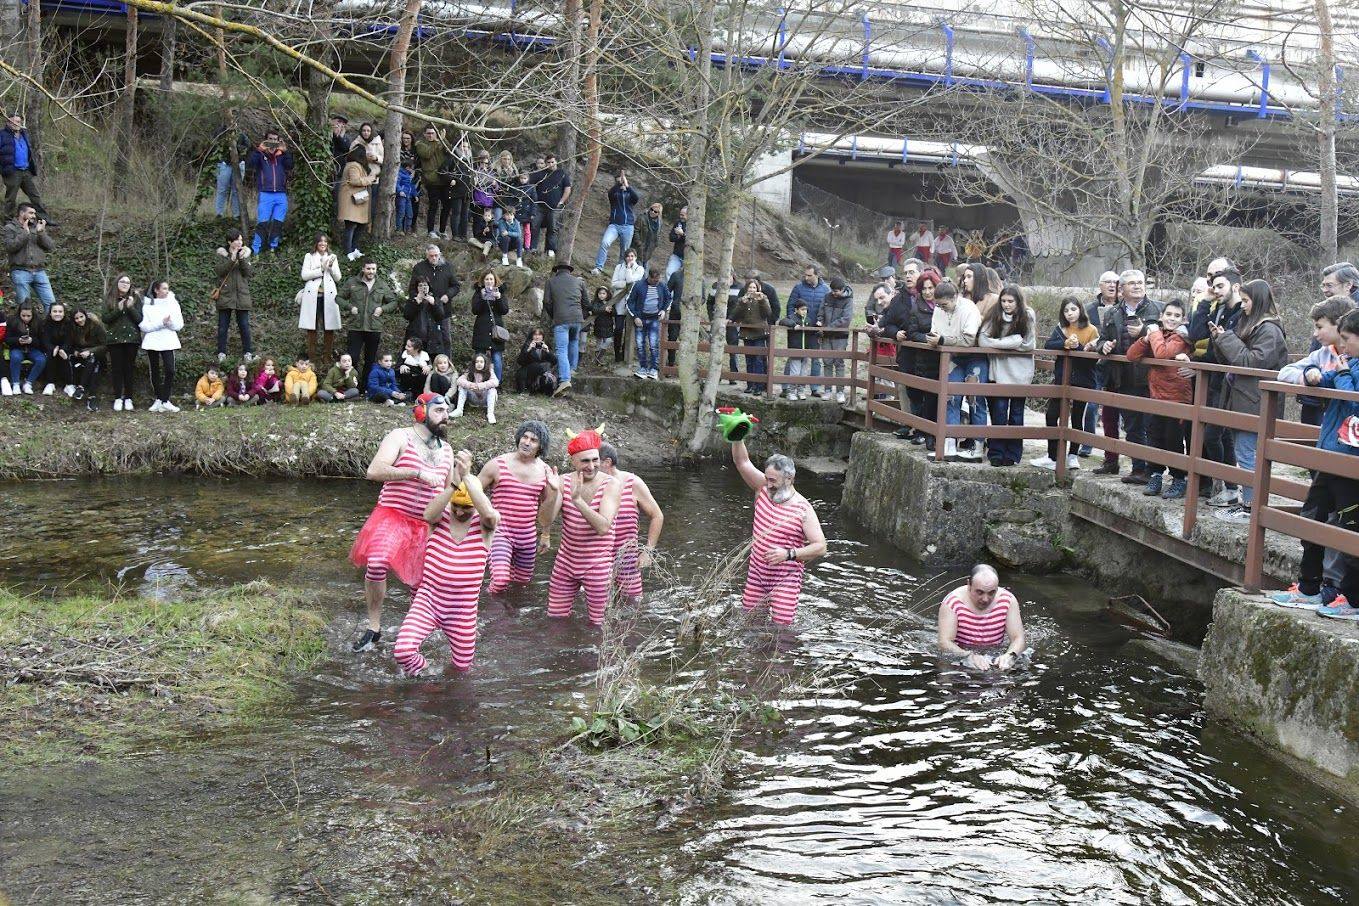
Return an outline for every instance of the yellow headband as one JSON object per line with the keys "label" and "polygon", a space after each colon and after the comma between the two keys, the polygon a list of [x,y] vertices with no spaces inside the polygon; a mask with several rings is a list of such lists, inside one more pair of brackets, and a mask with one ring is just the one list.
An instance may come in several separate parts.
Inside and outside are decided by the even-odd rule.
{"label": "yellow headband", "polygon": [[457,489],[450,499],[451,506],[466,507],[473,507],[473,502],[466,488],[465,481]]}

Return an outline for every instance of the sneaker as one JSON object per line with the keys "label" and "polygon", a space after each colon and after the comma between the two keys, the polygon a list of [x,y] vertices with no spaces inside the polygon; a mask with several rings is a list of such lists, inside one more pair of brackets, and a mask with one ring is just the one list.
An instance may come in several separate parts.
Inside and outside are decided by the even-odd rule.
{"label": "sneaker", "polygon": [[509,262],[507,254],[502,254],[501,259],[501,266],[508,266]]}
{"label": "sneaker", "polygon": [[958,460],[957,438],[945,438],[944,460],[952,462]]}
{"label": "sneaker", "polygon": [[1319,607],[1316,612],[1322,616],[1337,619],[1352,621],[1359,621],[1359,607],[1350,606],[1344,596],[1339,596],[1331,605]]}
{"label": "sneaker", "polygon": [[1091,447],[1087,446],[1081,446],[1077,451],[1077,455],[1080,457],[1088,457],[1092,455],[1093,451]]}
{"label": "sneaker", "polygon": [[221,364],[225,363],[227,357],[225,353],[217,353],[217,360],[220,365]]}
{"label": "sneaker", "polygon": [[14,394],[10,383],[7,378],[0,378],[0,396],[10,396]]}
{"label": "sneaker", "polygon": [[913,440],[915,435],[914,429],[904,426],[894,431],[894,436],[899,439],[906,440]]}
{"label": "sneaker", "polygon": [[1146,496],[1160,496],[1163,488],[1163,473],[1157,473],[1148,480],[1142,492]]}
{"label": "sneaker", "polygon": [[150,406],[148,411],[155,413],[163,411],[163,405],[161,401],[157,400]]}
{"label": "sneaker", "polygon": [[1238,504],[1221,510],[1214,515],[1220,520],[1232,524],[1247,525],[1250,521],[1250,508],[1245,505]]}
{"label": "sneaker", "polygon": [[1309,609],[1314,610],[1324,605],[1320,593],[1310,595],[1300,592],[1298,583],[1294,583],[1287,591],[1270,593],[1268,597],[1272,602],[1282,607],[1293,609]]}
{"label": "sneaker", "polygon": [[123,400],[120,398],[116,398],[113,403],[113,410],[117,412],[123,411]]}
{"label": "sneaker", "polygon": [[651,369],[647,374],[647,378],[654,381],[660,380],[659,379],[658,369]]}
{"label": "sneaker", "polygon": [[22,393],[27,395],[31,395],[34,393],[33,389],[32,384],[28,382],[24,382],[22,385]]}
{"label": "sneaker", "polygon": [[1095,470],[1095,474],[1102,475],[1115,475],[1119,474],[1119,466],[1117,460],[1106,460]]}
{"label": "sneaker", "polygon": [[910,439],[911,444],[915,445],[928,444],[928,449],[932,451],[934,441],[933,436],[924,434],[917,431]]}
{"label": "sneaker", "polygon": [[49,383],[43,387],[42,394],[46,396],[50,396],[54,394],[55,390],[55,384]]}
{"label": "sneaker", "polygon": [[492,412],[488,412],[487,417],[487,423],[493,425],[497,423],[496,415]]}
{"label": "sneaker", "polygon": [[799,390],[799,399],[804,400],[808,400],[810,397],[810,391],[806,389]]}
{"label": "sneaker", "polygon": [[130,412],[136,410],[133,401],[129,398],[124,398],[123,402],[123,406],[124,410]]}
{"label": "sneaker", "polygon": [[555,250],[553,250],[549,249],[547,253],[549,258],[551,259],[555,259]]}
{"label": "sneaker", "polygon": [[366,629],[360,640],[356,642],[351,646],[351,650],[355,653],[360,653],[374,650],[377,646],[381,639],[381,632],[370,629]]}
{"label": "sneaker", "polygon": [[460,418],[465,414],[461,408],[456,408],[449,413],[451,418]]}
{"label": "sneaker", "polygon": [[243,355],[243,361],[248,364],[253,362],[256,356],[251,352],[244,352]]}
{"label": "sneaker", "polygon": [[646,369],[639,369],[634,372],[634,377],[638,379],[644,379],[648,376]]}
{"label": "sneaker", "polygon": [[1239,490],[1231,488],[1224,488],[1212,496],[1208,501],[1208,505],[1214,507],[1232,507],[1238,505],[1240,501]]}
{"label": "sneaker", "polygon": [[837,392],[836,397],[836,402],[842,405],[846,403],[846,394],[843,392]]}
{"label": "sneaker", "polygon": [[971,448],[960,447],[958,452],[959,458],[972,462],[978,462],[982,460],[984,456],[979,446],[974,444]]}
{"label": "sneaker", "polygon": [[85,388],[76,386],[72,394],[72,398],[76,400],[83,400],[86,395]]}
{"label": "sneaker", "polygon": [[349,261],[353,261],[360,257],[362,253],[357,249],[355,249],[346,256]]}
{"label": "sneaker", "polygon": [[1181,478],[1177,479],[1173,479],[1162,493],[1162,499],[1168,500],[1183,499],[1187,494],[1187,478]]}
{"label": "sneaker", "polygon": [[180,408],[170,401],[164,401],[161,405],[161,411],[166,412],[179,412]]}
{"label": "sneaker", "polygon": [[1067,470],[1079,470],[1081,466],[1078,455],[1076,454],[1068,454],[1067,459]]}
{"label": "sneaker", "polygon": [[1146,485],[1151,477],[1145,472],[1140,472],[1135,470],[1128,475],[1124,476],[1120,479],[1121,483],[1132,485]]}
{"label": "sneaker", "polygon": [[553,396],[555,397],[563,395],[571,389],[571,383],[569,380],[559,384],[553,392]]}
{"label": "sneaker", "polygon": [[69,397],[74,397],[76,389],[74,385],[69,384],[64,386],[63,393]]}
{"label": "sneaker", "polygon": [[1319,594],[1323,606],[1328,606],[1334,603],[1337,598],[1343,597],[1335,587],[1322,583]]}
{"label": "sneaker", "polygon": [[385,406],[395,406],[397,402],[393,399],[389,398],[385,402]]}
{"label": "sneaker", "polygon": [[591,268],[590,274],[593,276],[599,276],[603,273],[602,269],[598,267]]}
{"label": "sneaker", "polygon": [[442,238],[441,234],[435,230],[430,230],[428,233],[428,238],[434,239],[438,240]]}
{"label": "sneaker", "polygon": [[1056,470],[1056,462],[1051,458],[1045,455],[1037,458],[1032,459],[1028,462],[1032,465],[1043,469],[1052,470]]}

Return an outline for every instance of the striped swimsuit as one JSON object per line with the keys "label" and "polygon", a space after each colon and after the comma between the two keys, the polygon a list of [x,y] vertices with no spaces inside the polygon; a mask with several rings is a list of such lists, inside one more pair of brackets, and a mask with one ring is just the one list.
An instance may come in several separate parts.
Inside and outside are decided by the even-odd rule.
{"label": "striped swimsuit", "polygon": [[[609,598],[614,535],[612,530],[600,536],[571,501],[573,484],[578,476],[571,474],[562,479],[562,535],[549,584],[548,615],[554,617],[569,617],[578,590],[584,586],[590,623],[602,625]],[[597,512],[605,493],[613,479],[601,473],[598,486],[589,506]]]}
{"label": "striped swimsuit", "polygon": [[512,583],[525,584],[531,581],[536,564],[537,546],[536,524],[541,496],[546,486],[546,473],[544,469],[540,480],[532,484],[527,484],[517,479],[511,470],[510,463],[515,454],[505,454],[497,459],[499,471],[491,492],[492,505],[499,511],[501,518],[491,542],[490,561],[491,578],[488,590],[492,593],[501,593]]}
{"label": "striped swimsuit", "polygon": [[1002,588],[998,589],[990,606],[983,612],[979,613],[970,607],[966,599],[968,589],[966,585],[953,590],[945,599],[945,604],[953,613],[958,624],[954,642],[961,648],[979,650],[997,647],[1003,643],[1006,637],[1006,623],[1011,606],[1018,606],[1011,592]]}
{"label": "striped swimsuit", "polygon": [[791,625],[796,612],[805,566],[801,561],[793,560],[770,566],[763,559],[771,548],[798,548],[808,543],[803,528],[803,519],[809,504],[802,498],[783,504],[774,504],[766,487],[762,487],[756,494],[752,547],[742,605],[748,611],[768,602],[773,622],[782,625]]}
{"label": "striped swimsuit", "polygon": [[[377,507],[393,510],[411,519],[418,520],[424,531],[424,511],[439,490],[416,478],[384,482],[380,489]],[[440,444],[434,463],[428,463],[415,446],[415,439],[408,435],[406,443],[393,464],[393,468],[418,470],[429,469],[439,475],[442,484],[451,468],[451,448],[446,444]],[[369,550],[365,571],[365,579],[379,582],[385,580],[392,561],[401,555],[394,547],[402,542],[400,536],[390,533],[375,539]]]}
{"label": "striped swimsuit", "polygon": [[636,476],[628,474],[623,478],[618,479],[621,483],[620,505],[614,523],[614,543],[613,547],[614,581],[618,588],[628,597],[639,598],[642,594],[642,580],[638,559],[640,549],[638,542],[639,513],[635,493]]}
{"label": "striped swimsuit", "polygon": [[416,675],[426,667],[428,661],[419,653],[422,642],[436,630],[442,630],[451,648],[451,662],[456,669],[465,671],[470,668],[474,656],[478,611],[478,599],[488,556],[488,549],[482,534],[480,519],[475,513],[468,522],[466,534],[461,541],[454,541],[451,532],[451,516],[446,508],[427,545],[422,580],[397,636],[394,656],[407,675]]}

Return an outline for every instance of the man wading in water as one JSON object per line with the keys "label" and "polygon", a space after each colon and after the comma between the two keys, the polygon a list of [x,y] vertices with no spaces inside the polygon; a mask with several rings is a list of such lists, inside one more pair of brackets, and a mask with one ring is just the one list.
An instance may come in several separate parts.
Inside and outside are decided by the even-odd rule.
{"label": "man wading in water", "polygon": [[549,528],[560,511],[562,519],[562,542],[554,563],[549,586],[548,613],[550,617],[570,617],[577,591],[584,587],[590,622],[596,626],[602,625],[610,594],[615,519],[620,505],[621,483],[603,472],[600,467],[600,449],[602,438],[598,430],[587,430],[570,438],[567,449],[574,472],[561,477],[551,468],[547,480],[550,490],[542,512],[543,550],[550,546]]}
{"label": "man wading in water", "polygon": [[[963,657],[964,666],[979,670],[993,668],[1009,670],[1025,647],[1025,635],[1018,602],[1010,591],[999,587],[998,573],[989,565],[979,564],[973,567],[968,583],[951,591],[941,604],[938,616],[938,644],[944,653]],[[1003,654],[990,656],[981,652],[999,647],[1008,635],[1010,643]]]}
{"label": "man wading in water", "polygon": [[449,412],[448,402],[442,395],[426,393],[419,396],[413,411],[415,426],[393,430],[385,436],[367,470],[367,480],[381,482],[380,499],[355,540],[349,560],[364,570],[368,626],[361,639],[352,646],[355,652],[371,651],[381,639],[381,612],[387,589],[387,574],[390,569],[411,588],[418,586],[429,528],[424,518],[427,505],[446,485],[454,456],[444,439]]}
{"label": "man wading in water", "polygon": [[512,583],[528,584],[535,570],[538,541],[535,532],[541,503],[547,484],[548,467],[543,462],[550,447],[550,434],[546,424],[531,420],[521,424],[515,431],[516,452],[502,455],[486,463],[478,476],[481,486],[490,490],[492,504],[500,514],[501,520],[491,544],[489,593],[501,593]]}
{"label": "man wading in water", "polygon": [[772,621],[783,626],[791,625],[795,616],[806,564],[825,555],[828,546],[814,507],[794,488],[795,465],[789,457],[778,453],[770,456],[763,471],[753,465],[743,439],[732,442],[733,462],[747,486],[756,491],[752,546],[742,604],[747,612],[768,603]]}
{"label": "man wading in water", "polygon": [[[636,599],[641,597],[643,588],[641,571],[651,565],[656,546],[664,524],[664,515],[643,479],[633,473],[618,469],[619,453],[613,445],[606,442],[600,446],[601,467],[605,473],[620,483],[620,504],[614,527],[613,562],[615,584],[624,595]],[[637,541],[640,512],[648,517],[648,535],[646,545],[639,548]]]}

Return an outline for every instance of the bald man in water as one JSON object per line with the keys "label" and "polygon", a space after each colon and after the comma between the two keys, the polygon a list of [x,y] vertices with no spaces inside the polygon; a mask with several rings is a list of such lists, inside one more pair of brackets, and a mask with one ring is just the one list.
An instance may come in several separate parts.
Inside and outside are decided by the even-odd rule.
{"label": "bald man in water", "polygon": [[[1025,635],[1018,603],[1012,593],[1000,587],[997,571],[987,564],[977,564],[973,568],[967,584],[951,591],[940,605],[938,617],[938,640],[940,648],[945,653],[962,657],[964,665],[979,670],[994,668],[1004,671],[1012,667],[1018,654],[1025,649]],[[983,653],[1001,645],[1008,636],[1010,641],[1005,651],[996,657]]]}

